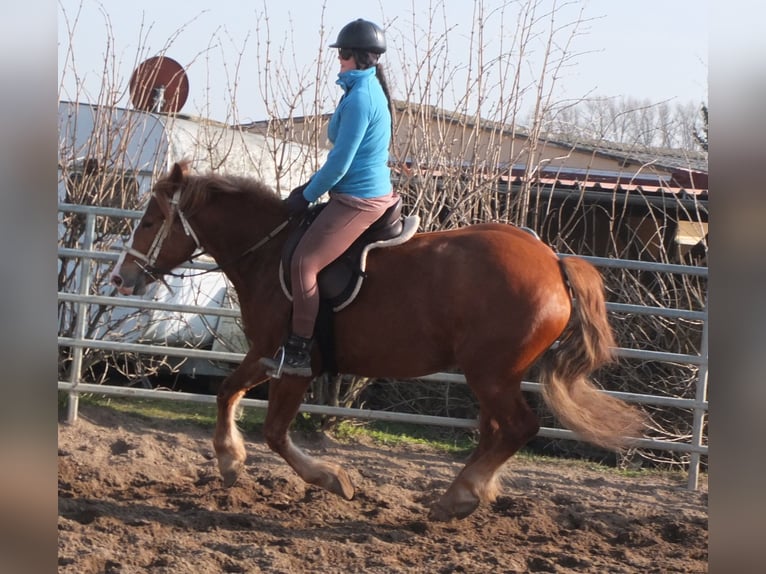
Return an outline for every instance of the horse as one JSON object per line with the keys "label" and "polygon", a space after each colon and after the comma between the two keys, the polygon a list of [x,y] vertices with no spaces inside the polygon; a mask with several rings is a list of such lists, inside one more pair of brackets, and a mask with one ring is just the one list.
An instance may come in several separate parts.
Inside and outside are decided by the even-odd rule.
{"label": "horse", "polygon": [[[459,368],[479,405],[478,444],[448,488],[431,504],[428,515],[432,522],[466,518],[482,503],[494,502],[499,493],[498,471],[503,464],[539,431],[539,420],[521,393],[522,377],[536,364],[545,401],[558,420],[581,439],[607,449],[623,450],[644,426],[643,416],[637,408],[600,391],[591,380],[591,372],[613,360],[614,335],[608,322],[602,276],[592,264],[577,256],[562,257],[533,235],[508,223],[482,223],[455,229],[417,233],[403,244],[369,253],[366,279],[354,302],[333,315],[338,372],[374,378],[408,379]],[[272,356],[288,334],[291,304],[282,289],[278,275],[282,250],[289,230],[296,226],[276,191],[254,178],[191,173],[187,162],[179,162],[154,183],[148,204],[110,278],[122,295],[137,294],[201,250],[212,256],[231,282],[239,298],[243,329],[251,345],[243,360],[223,382],[217,395],[217,422],[212,440],[224,486],[233,486],[244,467],[246,452],[243,438],[234,421],[237,404],[248,390],[270,379],[258,358]],[[351,500],[356,490],[343,466],[308,455],[291,441],[288,431],[312,378],[283,376],[270,382],[263,434],[268,447],[281,456],[304,481]],[[315,348],[311,359],[314,376],[322,371],[321,358]]]}

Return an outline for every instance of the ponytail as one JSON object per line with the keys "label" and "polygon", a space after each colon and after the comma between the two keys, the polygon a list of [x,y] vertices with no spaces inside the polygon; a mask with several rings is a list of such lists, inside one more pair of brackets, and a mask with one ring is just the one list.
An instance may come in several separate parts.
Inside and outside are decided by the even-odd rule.
{"label": "ponytail", "polygon": [[394,111],[392,102],[387,82],[383,68],[381,64],[376,64],[376,76],[383,90],[385,96],[387,100],[389,112],[391,117],[391,125],[392,139],[393,141],[394,123]]}
{"label": "ponytail", "polygon": [[378,61],[381,54],[356,49],[352,49],[352,53],[356,64],[357,69],[363,70],[374,66],[376,70],[376,76],[382,88],[387,101],[388,108],[391,119],[391,126],[392,140],[393,142],[394,124],[394,111],[389,89],[383,67]]}

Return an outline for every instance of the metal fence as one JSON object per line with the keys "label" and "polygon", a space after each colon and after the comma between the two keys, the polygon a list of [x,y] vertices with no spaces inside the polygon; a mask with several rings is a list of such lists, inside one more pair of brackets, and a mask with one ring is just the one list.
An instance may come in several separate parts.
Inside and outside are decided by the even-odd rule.
{"label": "metal fence", "polygon": [[[72,337],[58,336],[58,346],[72,348],[72,360],[67,381],[58,380],[58,390],[68,392],[68,422],[73,423],[77,418],[79,393],[93,393],[131,397],[147,397],[209,403],[215,402],[215,396],[119,386],[82,383],[82,361],[85,348],[160,356],[182,357],[239,363],[245,354],[239,353],[99,340],[85,337],[88,306],[92,304],[197,313],[213,316],[239,317],[237,309],[215,308],[173,304],[122,297],[90,295],[93,262],[115,262],[119,256],[116,252],[93,249],[96,217],[140,218],[141,212],[100,207],[59,204],[59,212],[73,212],[85,215],[86,221],[80,248],[58,248],[59,258],[81,260],[76,292],[58,292],[58,301],[71,303],[76,314],[75,331]],[[607,303],[607,311],[702,321],[703,329],[699,356],[624,348],[616,348],[617,357],[621,357],[699,366],[694,399],[654,395],[605,391],[609,395],[637,404],[676,407],[693,412],[692,431],[688,441],[678,442],[649,439],[636,440],[636,447],[671,452],[689,453],[688,488],[695,491],[698,487],[701,458],[709,453],[702,434],[708,409],[707,391],[708,371],[708,312],[638,305]],[[477,420],[362,409],[302,404],[301,412],[359,419],[391,421],[462,428],[477,428]],[[583,257],[597,266],[691,275],[707,277],[708,268],[593,257]],[[537,435],[548,438],[577,440],[576,434],[564,429],[542,427]],[[462,375],[447,373],[435,373],[418,379],[454,383],[466,383]],[[266,409],[267,400],[241,399],[242,406]],[[521,387],[525,391],[539,393],[541,384],[524,380]],[[193,263],[186,266],[193,269],[211,269],[213,264]]]}

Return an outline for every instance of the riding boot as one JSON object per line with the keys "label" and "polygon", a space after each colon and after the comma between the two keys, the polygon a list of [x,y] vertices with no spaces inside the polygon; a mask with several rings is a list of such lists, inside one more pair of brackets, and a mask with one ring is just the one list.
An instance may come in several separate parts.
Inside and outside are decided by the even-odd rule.
{"label": "riding boot", "polygon": [[313,340],[309,338],[305,338],[294,334],[290,334],[285,343],[279,350],[274,358],[262,358],[258,361],[268,368],[267,374],[273,378],[280,378],[283,373],[297,376],[308,377],[312,375],[311,362],[311,349]]}

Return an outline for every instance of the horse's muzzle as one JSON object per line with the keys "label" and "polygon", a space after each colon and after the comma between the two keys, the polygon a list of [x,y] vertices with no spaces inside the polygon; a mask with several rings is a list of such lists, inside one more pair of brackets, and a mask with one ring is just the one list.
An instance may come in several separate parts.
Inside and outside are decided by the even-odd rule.
{"label": "horse's muzzle", "polygon": [[121,295],[141,295],[145,292],[146,284],[145,273],[139,273],[134,281],[128,281],[117,271],[111,275],[110,281],[117,289]]}

